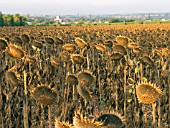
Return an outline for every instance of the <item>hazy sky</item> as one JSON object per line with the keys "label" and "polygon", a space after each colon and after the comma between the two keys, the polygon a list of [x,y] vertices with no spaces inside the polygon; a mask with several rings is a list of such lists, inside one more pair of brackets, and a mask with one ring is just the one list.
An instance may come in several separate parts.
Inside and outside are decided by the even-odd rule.
{"label": "hazy sky", "polygon": [[1,11],[6,14],[7,13],[13,14],[18,13],[22,14],[39,15],[39,14],[44,15],[48,14],[55,15],[77,14],[107,14],[128,13],[137,13],[142,12],[140,13],[147,12],[170,12],[170,0],[83,0],[85,1],[79,0],[0,0],[0,11]]}

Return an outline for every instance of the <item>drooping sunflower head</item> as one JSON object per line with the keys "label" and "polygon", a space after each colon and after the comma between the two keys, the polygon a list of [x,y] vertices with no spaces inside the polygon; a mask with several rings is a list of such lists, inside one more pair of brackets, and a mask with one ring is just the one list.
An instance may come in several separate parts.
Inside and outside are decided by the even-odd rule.
{"label": "drooping sunflower head", "polygon": [[8,49],[7,47],[6,51],[8,54],[9,55],[15,58],[22,59],[23,58],[25,54],[24,49],[23,51],[21,47],[14,44],[8,44]]}
{"label": "drooping sunflower head", "polygon": [[76,45],[74,44],[64,44],[62,48],[67,51],[71,53],[75,52],[76,48]]}
{"label": "drooping sunflower head", "polygon": [[68,74],[66,78],[67,82],[71,84],[72,85],[78,84],[78,80],[76,75],[72,74]]}
{"label": "drooping sunflower head", "polygon": [[32,43],[33,47],[35,47],[40,49],[44,46],[43,45],[40,41],[34,40]]}
{"label": "drooping sunflower head", "polygon": [[75,116],[73,118],[73,124],[75,127],[76,128],[101,128],[103,124],[103,122],[101,121],[95,121],[95,119],[89,119],[88,117],[84,117],[83,115],[79,113],[75,113]]}
{"label": "drooping sunflower head", "polygon": [[60,38],[59,37],[55,37],[55,42],[57,45],[62,44],[65,42]]}
{"label": "drooping sunflower head", "polygon": [[25,43],[29,43],[30,42],[30,38],[29,35],[25,34],[22,34],[21,36],[21,40]]}
{"label": "drooping sunflower head", "polygon": [[56,100],[57,96],[57,92],[54,90],[44,85],[39,85],[39,86],[32,90],[32,95],[34,99],[38,102],[43,105],[49,105],[53,104]]}
{"label": "drooping sunflower head", "polygon": [[104,42],[104,45],[109,48],[112,48],[113,44],[114,43],[110,40],[106,40],[108,41]]}
{"label": "drooping sunflower head", "polygon": [[20,45],[23,43],[23,42],[19,36],[13,36],[12,41]]}
{"label": "drooping sunflower head", "polygon": [[15,73],[16,72],[11,71],[7,71],[5,74],[6,80],[8,83],[14,86],[18,86],[19,84],[17,77]]}
{"label": "drooping sunflower head", "polygon": [[123,56],[120,52],[113,52],[113,53],[109,55],[109,58],[112,60],[119,60],[124,57]]}
{"label": "drooping sunflower head", "polygon": [[55,118],[55,128],[73,128],[73,125],[72,125],[67,122],[61,121],[59,120],[61,119]]}
{"label": "drooping sunflower head", "polygon": [[147,55],[145,55],[142,57],[142,61],[147,64],[151,67],[154,68],[156,66],[152,58]]}
{"label": "drooping sunflower head", "polygon": [[117,36],[116,39],[117,43],[121,45],[126,47],[128,44],[128,37],[124,36]]}
{"label": "drooping sunflower head", "polygon": [[95,78],[90,71],[85,70],[83,71],[82,71],[78,73],[77,74],[78,81],[86,84],[90,84],[88,85],[92,84]]}
{"label": "drooping sunflower head", "polygon": [[113,50],[114,52],[118,52],[122,54],[122,55],[126,55],[127,53],[127,51],[125,47],[121,45],[117,44],[118,45],[113,46]]}
{"label": "drooping sunflower head", "polygon": [[73,63],[82,65],[84,63],[85,59],[82,55],[78,54],[72,54],[71,57],[71,59]]}
{"label": "drooping sunflower head", "polygon": [[143,48],[139,46],[138,46],[134,48],[133,47],[133,52],[137,55],[138,55],[142,54],[143,50]]}
{"label": "drooping sunflower head", "polygon": [[54,39],[51,37],[45,37],[45,42],[49,45],[55,44],[53,43],[55,42]]}
{"label": "drooping sunflower head", "polygon": [[4,51],[7,47],[7,41],[5,39],[1,38],[0,39],[0,51]]}
{"label": "drooping sunflower head", "polygon": [[138,85],[136,87],[136,94],[138,99],[141,103],[148,104],[154,103],[158,98],[159,96],[163,94],[160,88],[156,87],[156,85],[154,84],[149,83],[151,82],[140,82],[142,83],[138,83]]}
{"label": "drooping sunflower head", "polygon": [[103,125],[101,126],[105,126],[109,128],[120,128],[125,124],[126,120],[126,119],[117,112],[111,111],[113,112],[107,112],[109,113],[100,114],[102,115],[98,117],[97,121],[103,122]]}
{"label": "drooping sunflower head", "polygon": [[106,50],[106,46],[102,44],[96,44],[95,47],[96,49],[102,52],[105,52]]}
{"label": "drooping sunflower head", "polygon": [[79,38],[75,38],[75,41],[78,46],[82,48],[84,48],[88,45],[87,44],[83,39]]}
{"label": "drooping sunflower head", "polygon": [[70,60],[70,56],[69,52],[65,51],[64,51],[60,53],[61,60],[64,62],[66,62]]}

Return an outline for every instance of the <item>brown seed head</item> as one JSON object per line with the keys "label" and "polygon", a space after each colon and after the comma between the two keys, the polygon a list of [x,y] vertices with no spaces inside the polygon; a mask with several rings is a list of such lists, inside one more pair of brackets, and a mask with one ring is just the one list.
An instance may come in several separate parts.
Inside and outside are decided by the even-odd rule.
{"label": "brown seed head", "polygon": [[142,60],[150,66],[150,67],[155,68],[155,64],[152,58],[151,59],[148,55],[144,55],[142,58]]}
{"label": "brown seed head", "polygon": [[62,48],[67,51],[71,53],[75,52],[76,48],[77,47],[73,44],[64,44]]}
{"label": "brown seed head", "polygon": [[85,83],[85,85],[91,85],[93,82],[95,78],[94,77],[90,71],[85,70],[85,71],[77,73],[77,77],[79,82]]}
{"label": "brown seed head", "polygon": [[18,86],[19,85],[18,80],[15,73],[11,71],[7,71],[5,74],[6,80],[8,83],[14,86]]}
{"label": "brown seed head", "polygon": [[72,85],[78,84],[78,80],[76,75],[72,74],[69,74],[66,78],[67,82],[71,84]]}
{"label": "brown seed head", "polygon": [[103,125],[101,126],[104,126],[108,128],[121,128],[124,124],[126,121],[126,119],[118,113],[116,112],[111,112],[103,114],[102,115],[98,117],[97,121],[103,122]]}
{"label": "brown seed head", "polygon": [[128,37],[124,36],[117,36],[116,39],[117,43],[125,47],[128,45]]}
{"label": "brown seed head", "polygon": [[105,45],[101,44],[96,44],[95,47],[96,49],[102,52],[105,52],[106,50],[106,49]]}
{"label": "brown seed head", "polygon": [[113,52],[121,53],[122,55],[126,55],[127,53],[127,52],[124,46],[117,44],[119,45],[115,45],[113,48]]}
{"label": "brown seed head", "polygon": [[7,53],[11,56],[15,58],[22,59],[23,58],[25,53],[24,52],[21,47],[17,46],[18,45],[9,44],[7,49],[6,50]]}
{"label": "brown seed head", "polygon": [[79,54],[72,54],[71,57],[71,59],[73,63],[82,65],[83,64],[85,60],[83,56]]}
{"label": "brown seed head", "polygon": [[27,34],[23,34],[21,37],[22,41],[25,43],[29,43],[30,42],[30,38]]}
{"label": "brown seed head", "polygon": [[35,100],[44,105],[50,105],[54,103],[54,101],[56,101],[57,96],[57,92],[54,90],[46,86],[42,85],[41,85],[37,87],[33,90],[32,89],[32,94]]}
{"label": "brown seed head", "polygon": [[124,57],[123,56],[121,53],[117,52],[113,52],[110,56],[110,59],[113,60],[119,60]]}
{"label": "brown seed head", "polygon": [[61,121],[57,118],[55,120],[55,128],[74,128],[72,125],[67,122]]}
{"label": "brown seed head", "polygon": [[87,44],[83,39],[79,38],[75,38],[75,41],[78,46],[82,48],[84,48],[88,45]]}
{"label": "brown seed head", "polygon": [[147,83],[143,82],[142,83],[138,83],[138,85],[136,87],[136,93],[137,97],[140,102],[145,104],[149,104],[153,103],[158,99],[159,95],[162,95],[162,91],[157,87],[156,86],[156,85],[146,82]]}
{"label": "brown seed head", "polygon": [[0,51],[4,51],[7,47],[7,41],[5,39],[1,38],[0,39]]}
{"label": "brown seed head", "polygon": [[76,113],[75,112],[75,116],[73,118],[73,124],[75,127],[76,128],[101,128],[103,123],[104,122],[96,122],[95,119],[91,119],[93,120],[86,118],[88,117],[83,117],[83,115]]}
{"label": "brown seed head", "polygon": [[55,44],[54,43],[54,39],[51,37],[45,37],[45,42],[49,45]]}
{"label": "brown seed head", "polygon": [[32,45],[40,49],[43,47],[43,44],[38,41],[34,40],[36,41],[33,41]]}

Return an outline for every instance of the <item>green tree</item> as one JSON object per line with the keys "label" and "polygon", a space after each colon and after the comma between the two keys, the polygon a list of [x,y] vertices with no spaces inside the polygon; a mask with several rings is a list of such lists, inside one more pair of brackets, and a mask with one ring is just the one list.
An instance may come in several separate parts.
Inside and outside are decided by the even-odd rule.
{"label": "green tree", "polygon": [[15,25],[13,15],[7,14],[8,15],[4,15],[3,18],[6,26],[14,26]]}
{"label": "green tree", "polygon": [[117,18],[111,18],[107,21],[110,23],[124,22],[123,21],[123,19]]}
{"label": "green tree", "polygon": [[4,26],[4,21],[2,12],[0,10],[0,27],[3,26]]}
{"label": "green tree", "polygon": [[14,20],[15,26],[20,26],[21,24],[21,18],[20,14],[16,14],[13,16]]}
{"label": "green tree", "polygon": [[21,16],[20,19],[21,23],[20,21],[20,26],[25,26],[26,25],[26,21],[27,19],[25,17]]}

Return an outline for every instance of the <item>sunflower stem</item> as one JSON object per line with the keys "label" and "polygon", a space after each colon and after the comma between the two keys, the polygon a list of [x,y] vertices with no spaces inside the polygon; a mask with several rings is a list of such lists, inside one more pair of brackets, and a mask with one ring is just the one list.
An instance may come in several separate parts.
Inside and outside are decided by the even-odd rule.
{"label": "sunflower stem", "polygon": [[52,119],[51,110],[51,106],[49,104],[48,109],[48,114],[49,124],[49,128],[52,128]]}
{"label": "sunflower stem", "polygon": [[27,75],[26,71],[23,72],[24,76],[24,92],[25,96],[24,103],[24,111],[23,109],[24,113],[24,128],[29,128],[28,123],[28,107],[27,109],[28,105],[28,101],[27,92],[28,94],[27,89]]}
{"label": "sunflower stem", "polygon": [[152,109],[153,121],[153,126],[155,126],[156,120],[156,103],[152,103]]}
{"label": "sunflower stem", "polygon": [[128,80],[126,80],[127,66],[125,66],[124,69],[124,115],[126,119],[126,113],[127,115],[126,110],[126,108],[127,104],[126,106],[127,102],[126,104],[127,99],[126,92],[126,81]]}

